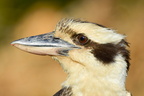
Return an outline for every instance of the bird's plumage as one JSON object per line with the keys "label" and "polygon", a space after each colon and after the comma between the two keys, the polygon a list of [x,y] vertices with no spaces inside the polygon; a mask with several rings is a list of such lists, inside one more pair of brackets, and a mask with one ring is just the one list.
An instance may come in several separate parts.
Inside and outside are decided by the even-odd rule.
{"label": "bird's plumage", "polygon": [[72,96],[72,91],[71,87],[66,88],[65,86],[64,88],[63,88],[60,90],[55,94],[52,96]]}
{"label": "bird's plumage", "polygon": [[[125,39],[125,36],[117,33],[114,30],[110,29],[98,24],[85,21],[82,21],[78,19],[69,19],[65,18],[67,19],[62,19],[57,25],[52,35],[50,34],[44,38],[44,37],[39,38],[37,37],[30,38],[33,39],[28,41],[33,41],[31,45],[27,48],[25,47],[29,44],[25,45],[22,43],[18,43],[18,41],[21,42],[26,42],[22,40],[24,39],[11,43],[15,46],[23,50],[27,51],[26,49],[30,48],[30,52],[28,49],[28,52],[35,53],[39,53],[42,51],[38,51],[38,49],[42,48],[46,48],[42,52],[41,55],[45,54],[48,51],[47,55],[51,55],[53,59],[57,60],[60,63],[64,70],[68,75],[67,79],[62,85],[62,89],[55,94],[54,96],[130,96],[130,93],[126,91],[125,84],[125,80],[127,75],[127,71],[129,67],[129,52],[127,49],[128,44]],[[34,45],[36,41],[37,43],[37,39],[40,41],[44,41],[48,42],[48,46],[41,46],[46,43],[45,42],[39,43],[38,48],[36,51]],[[65,44],[65,46],[58,44],[58,40],[61,44]],[[53,46],[51,46],[52,41],[55,41]],[[49,50],[55,48],[52,51],[52,54]]]}

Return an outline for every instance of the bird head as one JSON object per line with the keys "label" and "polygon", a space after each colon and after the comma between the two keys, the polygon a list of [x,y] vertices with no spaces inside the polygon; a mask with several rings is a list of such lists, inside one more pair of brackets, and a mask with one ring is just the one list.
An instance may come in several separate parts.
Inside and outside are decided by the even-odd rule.
{"label": "bird head", "polygon": [[[105,71],[106,70],[109,69],[104,67],[109,65],[109,66],[118,61],[120,61],[119,58],[121,58],[124,60],[121,62],[126,62],[127,64],[128,65],[123,65],[128,67],[129,63],[129,53],[127,49],[126,48],[128,44],[125,40],[125,36],[117,33],[114,30],[110,29],[98,24],[85,21],[82,21],[78,19],[69,19],[65,18],[60,21],[56,26],[55,30],[52,32],[44,34],[29,37],[20,39],[13,42],[11,44],[20,49],[28,52],[40,55],[49,55],[53,57],[55,59],[59,61],[66,71],[69,70],[73,71],[77,67],[81,69],[87,68],[88,69],[103,67]],[[114,66],[117,67],[116,63]]]}
{"label": "bird head", "polygon": [[[126,72],[129,67],[129,52],[127,49],[128,44],[125,40],[125,36],[117,33],[113,30],[92,22],[82,21],[78,19],[69,19],[65,18],[67,19],[62,19],[56,26],[55,30],[52,32],[44,34],[23,38],[12,42],[11,44],[16,47],[27,52],[28,52],[39,55],[47,55],[51,56],[60,63],[64,70],[68,73],[68,77],[67,81],[64,82],[63,86],[67,86],[68,90],[72,88],[74,96],[93,96],[91,95],[96,94],[99,96],[126,96],[124,95],[116,95],[119,94],[127,94],[125,90],[125,77],[127,76],[127,72]],[[81,94],[86,94],[84,95],[79,95]]]}

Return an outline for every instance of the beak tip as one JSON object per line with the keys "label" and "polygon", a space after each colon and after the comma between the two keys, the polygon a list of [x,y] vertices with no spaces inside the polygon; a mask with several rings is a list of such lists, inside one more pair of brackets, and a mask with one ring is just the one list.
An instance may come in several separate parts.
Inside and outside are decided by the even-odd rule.
{"label": "beak tip", "polygon": [[17,43],[17,41],[14,41],[10,43],[10,45],[15,46]]}
{"label": "beak tip", "polygon": [[10,45],[14,46],[16,44],[13,42],[11,42]]}
{"label": "beak tip", "polygon": [[20,44],[17,40],[10,43],[11,46],[15,46],[15,47]]}
{"label": "beak tip", "polygon": [[13,47],[14,46],[20,44],[21,45],[22,44],[23,46],[23,42],[20,41],[22,40],[16,40],[10,43]]}

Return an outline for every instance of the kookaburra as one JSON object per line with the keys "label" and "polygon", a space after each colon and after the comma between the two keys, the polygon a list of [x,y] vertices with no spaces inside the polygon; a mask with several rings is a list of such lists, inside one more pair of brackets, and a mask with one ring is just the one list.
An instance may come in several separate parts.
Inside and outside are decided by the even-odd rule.
{"label": "kookaburra", "polygon": [[55,94],[54,96],[131,96],[131,94],[127,91],[126,90],[125,85],[125,81],[127,74],[127,73],[129,66],[129,52],[127,49],[128,44],[125,39],[125,36],[117,33],[114,30],[110,29],[98,24],[89,22],[87,21],[82,21],[78,19],[73,19],[65,18],[60,21],[56,26],[55,30],[52,32],[44,34],[29,37],[20,39],[13,42],[11,44],[16,47],[22,50],[32,53],[40,55],[47,55],[52,56],[52,58],[58,61],[68,75],[67,79],[62,85],[62,89]]}

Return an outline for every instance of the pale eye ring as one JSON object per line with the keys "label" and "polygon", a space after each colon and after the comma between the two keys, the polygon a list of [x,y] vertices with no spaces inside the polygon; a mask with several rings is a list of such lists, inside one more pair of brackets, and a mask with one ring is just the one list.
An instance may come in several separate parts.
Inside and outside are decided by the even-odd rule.
{"label": "pale eye ring", "polygon": [[82,34],[78,34],[76,38],[78,39],[76,40],[80,43],[79,44],[83,45],[87,44],[89,40],[88,37],[87,37]]}

